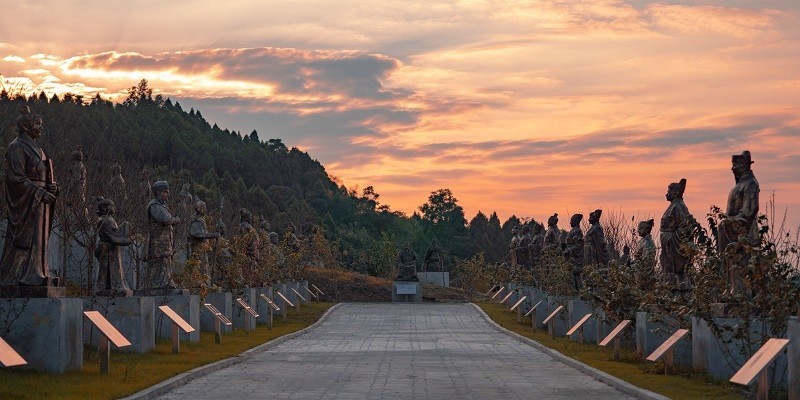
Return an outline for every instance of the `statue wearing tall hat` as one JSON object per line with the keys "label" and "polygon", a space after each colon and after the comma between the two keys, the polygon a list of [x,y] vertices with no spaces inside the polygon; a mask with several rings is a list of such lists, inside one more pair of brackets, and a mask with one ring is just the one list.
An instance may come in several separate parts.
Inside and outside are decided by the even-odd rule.
{"label": "statue wearing tall hat", "polygon": [[750,152],[746,150],[740,154],[732,156],[732,170],[735,180],[735,184],[729,193],[726,212],[718,227],[718,249],[724,260],[732,291],[741,291],[743,270],[744,266],[747,262],[746,256],[737,245],[741,237],[749,245],[756,245],[758,241],[757,217],[759,209],[759,199],[760,187],[751,168],[753,163]]}
{"label": "statue wearing tall hat", "polygon": [[600,218],[602,214],[602,209],[597,209],[589,214],[589,220],[590,226],[585,235],[584,240],[584,257],[585,265],[594,265],[601,268],[607,267],[609,260],[607,245],[603,228],[600,223]]}
{"label": "statue wearing tall hat", "polygon": [[673,282],[685,282],[684,276],[687,265],[691,262],[684,249],[684,245],[692,240],[692,227],[688,224],[691,220],[691,215],[685,203],[683,198],[686,187],[686,179],[682,179],[678,182],[669,183],[666,198],[670,203],[663,215],[660,222],[660,242],[661,246],[660,261],[662,276],[662,280]]}
{"label": "statue wearing tall hat", "polygon": [[168,208],[167,204],[170,194],[169,183],[160,179],[152,185],[153,198],[147,206],[148,222],[148,237],[147,254],[148,266],[145,276],[144,289],[177,289],[176,285],[172,278],[172,259],[175,251],[174,244],[174,225],[180,223],[180,218],[173,216]]}

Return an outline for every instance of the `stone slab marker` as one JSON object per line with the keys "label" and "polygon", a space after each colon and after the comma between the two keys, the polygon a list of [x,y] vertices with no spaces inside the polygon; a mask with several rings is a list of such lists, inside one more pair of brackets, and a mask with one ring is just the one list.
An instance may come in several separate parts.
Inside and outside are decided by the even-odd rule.
{"label": "stone slab marker", "polygon": [[[130,341],[131,345],[120,350],[142,354],[152,351],[155,346],[155,302],[153,297],[133,296],[135,297],[83,297],[83,305],[85,310],[92,310],[99,311],[118,331]],[[84,319],[83,327],[84,331],[83,339],[84,345],[99,346],[100,333],[97,329],[88,319]]]}
{"label": "stone slab marker", "polygon": [[[169,295],[165,296],[154,296],[156,306],[167,305],[192,326],[196,331],[187,334],[190,342],[199,342],[200,338],[200,303],[199,296],[195,295]],[[160,314],[156,319],[156,336],[162,338],[172,338],[172,322],[167,318]]]}

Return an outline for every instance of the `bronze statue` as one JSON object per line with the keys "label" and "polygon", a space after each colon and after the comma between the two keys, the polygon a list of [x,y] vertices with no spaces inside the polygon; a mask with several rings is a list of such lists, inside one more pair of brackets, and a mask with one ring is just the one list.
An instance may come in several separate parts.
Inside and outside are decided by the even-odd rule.
{"label": "bronze statue", "polygon": [[589,219],[590,227],[586,232],[584,239],[584,259],[585,265],[595,265],[605,269],[608,265],[609,259],[607,247],[607,243],[605,238],[604,231],[599,221],[602,214],[602,209],[597,209],[589,214]]}
{"label": "bronze statue", "polygon": [[122,174],[122,167],[116,163],[111,166],[112,173],[112,177],[110,181],[110,186],[114,193],[115,198],[119,200],[128,200],[128,194],[126,188],[126,183],[124,178]]}
{"label": "bronze statue", "polygon": [[266,234],[270,234],[268,233],[271,232],[271,227],[269,221],[262,215],[260,215],[259,229]]}
{"label": "bronze statue", "polygon": [[511,230],[512,235],[511,240],[508,246],[509,252],[510,263],[512,270],[515,270],[517,265],[517,248],[519,247],[519,243],[521,239],[520,234],[519,235],[520,230],[518,226],[514,226]]}
{"label": "bronze statue", "polygon": [[18,137],[8,145],[5,157],[6,198],[8,210],[8,219],[2,258],[0,258],[0,285],[16,286],[20,285],[33,286],[57,286],[50,280],[47,252],[53,220],[53,206],[59,193],[59,185],[55,182],[52,162],[36,142],[43,132],[42,116],[32,114],[26,105],[20,109],[21,114],[17,119]]}
{"label": "bronze statue", "polygon": [[683,199],[686,186],[686,179],[682,179],[678,182],[669,184],[666,197],[670,204],[660,220],[660,239],[661,251],[659,259],[662,273],[666,275],[661,279],[683,282],[685,271],[691,260],[687,256],[682,248],[684,244],[691,241],[691,228],[688,224],[691,219],[691,215]]}
{"label": "bronze statue", "polygon": [[532,242],[530,248],[531,262],[532,266],[541,267],[544,242],[545,230],[543,225],[539,223],[533,222],[532,231]]}
{"label": "bronze statue", "polygon": [[725,218],[720,221],[718,228],[718,249],[725,262],[731,292],[743,292],[743,268],[747,261],[747,257],[743,249],[738,249],[736,245],[741,237],[745,237],[747,242],[751,245],[757,245],[759,238],[757,222],[757,217],[759,209],[759,196],[760,188],[751,168],[752,163],[750,151],[745,150],[739,155],[732,155],[732,170],[736,183],[729,193]]}
{"label": "bronze statue", "polygon": [[398,256],[398,262],[399,274],[395,281],[419,282],[419,279],[416,272],[417,256],[415,252],[411,248],[410,243],[406,243]]}
{"label": "bronze statue", "polygon": [[72,153],[72,164],[68,170],[68,174],[64,188],[64,192],[61,197],[66,200],[68,218],[76,225],[71,225],[70,228],[75,229],[88,229],[89,220],[86,199],[87,177],[87,171],[83,162],[82,146],[78,145],[77,150]]}
{"label": "bronze statue", "polygon": [[558,221],[558,214],[556,213],[548,218],[548,228],[545,234],[544,239],[543,249],[548,254],[555,255],[560,253],[561,247],[561,236],[560,231],[557,225]]}
{"label": "bronze statue", "polygon": [[430,246],[426,252],[425,259],[425,263],[423,267],[423,271],[438,272],[444,272],[444,267],[442,250],[437,239],[434,237]]}
{"label": "bronze statue", "polygon": [[576,291],[582,288],[582,275],[584,260],[584,236],[580,226],[583,216],[582,214],[574,214],[570,219],[570,224],[571,228],[566,237],[564,243],[564,255],[570,263],[574,279],[573,284]]}
{"label": "bronze statue", "polygon": [[147,259],[149,263],[143,289],[177,289],[176,285],[172,278],[172,259],[175,251],[174,244],[174,225],[180,223],[180,218],[173,217],[167,206],[167,201],[170,195],[169,182],[159,180],[152,185],[153,198],[147,206],[148,222],[148,232]]}
{"label": "bronze statue", "polygon": [[98,261],[99,267],[97,282],[94,288],[97,295],[108,296],[131,296],[132,292],[125,279],[122,266],[121,247],[128,246],[132,244],[129,232],[131,224],[124,222],[120,227],[114,219],[115,209],[115,203],[109,198],[97,197],[97,213],[98,217],[97,228],[99,242],[94,254]]}
{"label": "bronze statue", "polygon": [[252,214],[249,210],[242,208],[240,211],[240,215],[239,234],[246,238],[246,243],[245,248],[247,257],[253,261],[258,260],[259,256],[259,238],[256,229],[252,226],[253,218]]}
{"label": "bronze statue", "polygon": [[[637,228],[637,232],[640,237],[631,262],[636,269],[640,282],[649,281],[655,274],[656,247],[651,234],[654,223],[653,218],[646,221],[639,221]],[[643,289],[647,286],[641,285]]]}
{"label": "bronze statue", "polygon": [[522,234],[520,238],[516,252],[517,265],[526,270],[530,270],[532,266],[531,246],[532,246],[533,239],[530,233],[531,229],[529,224],[525,224],[522,228]]}
{"label": "bronze statue", "polygon": [[204,243],[210,239],[219,239],[220,233],[207,231],[207,225],[205,219],[206,211],[206,203],[197,198],[194,205],[195,212],[189,226],[189,234],[187,239],[188,245],[188,255],[198,260],[200,264],[200,270],[203,275],[206,285],[211,286],[211,272],[208,257],[208,252]]}

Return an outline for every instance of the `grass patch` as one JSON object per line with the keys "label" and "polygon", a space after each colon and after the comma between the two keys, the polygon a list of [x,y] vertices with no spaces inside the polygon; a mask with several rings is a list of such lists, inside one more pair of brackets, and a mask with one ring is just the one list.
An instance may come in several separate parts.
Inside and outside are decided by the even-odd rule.
{"label": "grass patch", "polygon": [[99,361],[97,348],[85,347],[84,352],[84,366],[82,370],[59,374],[25,371],[4,368],[0,369],[0,399],[44,399],[48,398],[69,399],[114,399],[127,396],[191,369],[239,354],[244,351],[284,335],[298,331],[316,322],[334,303],[311,303],[301,308],[302,315],[298,316],[292,309],[285,323],[280,316],[275,318],[273,329],[269,330],[265,325],[259,325],[257,329],[248,333],[241,329],[222,336],[222,344],[215,344],[213,333],[202,332],[199,343],[181,342],[181,354],[173,356],[170,339],[159,340],[152,352],[145,354],[112,353],[109,375],[99,375]]}
{"label": "grass patch", "polygon": [[532,328],[529,318],[524,318],[525,324],[516,323],[516,313],[508,312],[508,308],[501,304],[482,301],[476,304],[497,324],[511,331],[536,341],[569,357],[628,382],[634,385],[674,399],[748,399],[747,391],[726,382],[714,379],[705,374],[701,374],[686,370],[679,370],[673,375],[663,375],[663,363],[652,363],[640,360],[634,351],[623,348],[620,361],[613,361],[612,349],[600,347],[593,343],[579,344],[563,337],[551,338],[546,331]]}

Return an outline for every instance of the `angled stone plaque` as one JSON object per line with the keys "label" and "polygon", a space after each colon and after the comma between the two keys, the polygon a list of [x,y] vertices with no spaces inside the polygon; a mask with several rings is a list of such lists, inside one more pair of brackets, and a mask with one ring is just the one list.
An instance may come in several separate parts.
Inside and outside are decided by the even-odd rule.
{"label": "angled stone plaque", "polygon": [[504,304],[514,293],[513,291],[509,291],[509,293],[501,300],[500,301],[501,304]]}
{"label": "angled stone plaque", "polygon": [[320,290],[317,286],[312,283],[311,286],[313,288],[321,295],[325,295],[325,293]]}
{"label": "angled stone plaque", "polygon": [[100,331],[107,339],[117,347],[124,347],[132,345],[113,325],[111,325],[105,317],[97,311],[85,311],[84,314]]}
{"label": "angled stone plaque", "polygon": [[303,302],[307,302],[306,298],[303,296],[302,296],[300,292],[293,288],[290,289],[298,296],[298,298]]}
{"label": "angled stone plaque", "polygon": [[0,363],[5,367],[11,367],[15,366],[24,365],[28,363],[6,342],[0,337]]}
{"label": "angled stone plaque", "polygon": [[591,318],[593,314],[592,313],[588,313],[583,317],[567,332],[566,336],[570,336],[574,334],[576,332]]}
{"label": "angled stone plaque", "polygon": [[213,305],[209,303],[204,303],[204,307],[210,312],[222,323],[229,326],[233,323],[224,315]]}
{"label": "angled stone plaque", "polygon": [[552,320],[556,315],[564,309],[563,305],[559,305],[559,306],[541,323],[546,324]]}
{"label": "angled stone plaque", "polygon": [[526,317],[531,316],[531,315],[538,307],[538,306],[542,304],[544,300],[541,300],[535,304],[525,315]]}
{"label": "angled stone plaque", "polygon": [[527,296],[524,296],[518,300],[510,309],[510,311],[512,311],[514,310],[524,302],[527,298]]}
{"label": "angled stone plaque", "polygon": [[[730,382],[742,385],[750,385],[765,369],[771,362],[775,360],[781,352],[789,343],[789,339],[770,338],[741,368],[730,380]],[[763,389],[759,386],[759,392]],[[759,384],[762,384],[760,379]]]}
{"label": "angled stone plaque", "polygon": [[306,286],[302,286],[302,287],[309,295],[315,299],[319,298],[318,297],[317,295]]}
{"label": "angled stone plaque", "polygon": [[283,295],[280,291],[276,291],[277,295],[287,304],[291,307],[295,306],[294,305],[293,303],[289,301],[287,297]]}
{"label": "angled stone plaque", "polygon": [[494,299],[504,291],[505,291],[505,287],[502,287],[492,295],[490,299]]}
{"label": "angled stone plaque", "polygon": [[182,330],[187,333],[194,332],[195,330],[194,328],[167,305],[157,307],[163,313],[175,324]]}
{"label": "angled stone plaque", "polygon": [[682,339],[688,335],[689,331],[688,329],[679,329],[672,335],[660,346],[651,354],[646,358],[649,361],[655,362],[663,356],[670,350]]}
{"label": "angled stone plaque", "polygon": [[631,320],[624,320],[618,324],[599,344],[600,346],[605,347],[612,342],[612,340],[616,339],[621,332],[631,323]]}
{"label": "angled stone plaque", "polygon": [[280,311],[280,307],[270,298],[265,294],[262,293],[260,296],[263,300],[267,302],[269,306],[273,308],[276,311]]}
{"label": "angled stone plaque", "polygon": [[253,317],[256,318],[259,316],[243,299],[239,298],[236,299],[237,304]]}

